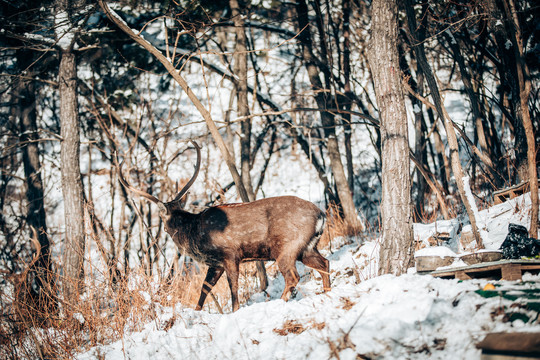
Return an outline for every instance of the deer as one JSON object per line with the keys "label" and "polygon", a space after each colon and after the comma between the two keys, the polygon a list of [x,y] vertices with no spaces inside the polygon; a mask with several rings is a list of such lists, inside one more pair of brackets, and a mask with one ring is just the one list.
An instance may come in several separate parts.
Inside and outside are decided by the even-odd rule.
{"label": "deer", "polygon": [[119,181],[127,190],[156,204],[165,229],[180,251],[200,263],[207,265],[207,272],[195,310],[200,311],[213,287],[225,271],[230,289],[233,313],[239,309],[238,290],[239,266],[241,262],[260,260],[265,261],[275,261],[285,281],[285,287],[281,299],[288,301],[300,279],[296,266],[296,261],[300,261],[308,267],[317,270],[321,276],[324,292],[330,291],[329,261],[318,252],[317,245],[325,228],[326,217],[324,212],[312,203],[294,196],[284,196],[272,197],[244,203],[232,203],[212,206],[199,213],[193,213],[183,210],[181,200],[196,180],[201,165],[201,149],[195,141],[191,141],[197,152],[197,159],[194,172],[190,179],[171,201],[163,202],[153,195],[130,185],[123,175],[121,163],[118,173]]}

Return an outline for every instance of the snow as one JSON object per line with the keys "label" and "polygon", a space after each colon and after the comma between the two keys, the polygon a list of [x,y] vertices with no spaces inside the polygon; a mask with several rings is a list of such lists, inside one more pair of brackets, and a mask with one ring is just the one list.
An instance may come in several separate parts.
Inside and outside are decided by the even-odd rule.
{"label": "snow", "polygon": [[436,246],[434,247],[430,247],[421,249],[415,252],[415,257],[424,256],[438,256],[442,258],[443,257],[455,257],[458,255],[457,254],[445,246]]}
{"label": "snow", "polygon": [[443,233],[447,233],[451,239],[448,245],[453,251],[458,251],[459,247],[457,238],[460,227],[460,222],[454,218],[449,220],[440,220],[435,222],[431,224],[423,224],[417,223],[413,224],[414,234],[416,241],[421,243],[425,246],[429,246],[428,239],[433,236]]}
{"label": "snow", "polygon": [[[129,332],[113,343],[96,346],[76,355],[77,359],[184,359],[188,358],[313,359],[355,359],[362,356],[373,358],[480,358],[475,344],[491,331],[540,331],[538,321],[509,320],[502,309],[519,308],[523,300],[510,300],[499,294],[487,299],[476,292],[487,284],[488,280],[446,280],[416,274],[414,270],[403,276],[377,276],[379,244],[377,240],[337,238],[332,241],[333,254],[327,251],[324,255],[330,260],[332,287],[331,292],[323,293],[320,277],[302,265],[297,263],[301,277],[296,296],[287,303],[279,299],[284,286],[282,275],[272,278],[266,293],[256,293],[235,313],[218,314],[210,300],[200,313],[180,304],[168,308],[154,301],[154,292],[159,291],[158,284],[152,284],[148,291],[139,290],[145,279],[131,277],[128,288],[141,296],[147,307],[156,310],[157,318],[143,326],[142,330]],[[292,194],[319,203],[324,191],[315,171],[304,159],[291,166],[291,159],[305,157],[297,148],[276,153],[271,160],[267,176],[273,180],[264,182],[260,196]],[[486,249],[497,249],[504,239],[510,222],[529,226],[530,198],[523,196],[484,210],[475,210]],[[471,227],[460,219],[452,219],[426,224],[414,224],[415,239],[426,246],[428,238],[439,233],[449,233],[450,241],[444,246],[423,248],[415,256],[455,256],[464,254],[459,242],[460,233]],[[142,92],[142,96],[161,104],[181,103],[185,122],[194,121],[183,94],[177,87],[177,93]],[[470,113],[460,94],[448,92],[444,102],[456,122],[467,125],[466,131],[472,131],[466,120]],[[540,289],[540,276],[526,275],[523,282],[507,281],[490,281],[496,288],[516,292],[528,289]],[[359,170],[374,159],[369,136],[357,136],[353,150]],[[221,94],[221,83],[210,77],[208,92],[213,117],[219,120],[221,107],[216,102],[228,103],[228,98]],[[103,209],[110,207],[109,177],[91,176],[94,184],[106,184],[94,190],[95,203]],[[58,13],[57,21],[61,47],[72,43],[67,14]],[[193,173],[191,161],[175,161],[170,168],[171,179]],[[229,176],[225,166],[219,161],[220,168],[211,170],[209,178],[225,183]],[[50,223],[63,224],[63,206],[60,201],[53,214]],[[207,159],[221,159],[213,145],[207,145],[203,150]],[[195,89],[205,88],[204,80],[197,72],[189,84]],[[170,148],[162,152],[170,154],[185,144],[178,140],[168,143]],[[89,263],[101,262],[99,252],[92,250]],[[189,132],[181,133],[184,139],[198,133],[195,122]],[[202,193],[205,184],[200,180],[191,190]],[[176,248],[168,241],[163,251],[176,254]],[[49,187],[60,193],[59,181],[50,180]],[[73,317],[82,325],[86,320],[80,312]],[[119,96],[131,96],[131,89],[113,93]],[[147,74],[148,83],[157,84],[158,77]],[[378,180],[373,176],[370,185],[376,193]],[[235,201],[234,190],[227,194],[228,200]],[[110,3],[111,8],[121,11],[121,5]],[[467,196],[474,206],[474,198],[470,190]],[[265,8],[271,1],[259,0]],[[93,275],[104,277],[95,268]],[[272,47],[270,53],[279,51],[279,47]],[[423,111],[416,104],[413,112]],[[61,194],[50,197],[60,200]],[[64,233],[60,227],[54,233]],[[280,86],[271,89],[279,92]],[[126,329],[136,328],[127,324]],[[52,175],[44,179],[55,179]]]}
{"label": "snow", "polygon": [[64,10],[61,10],[56,13],[55,18],[55,24],[56,28],[55,31],[57,35],[58,39],[58,46],[64,50],[67,50],[73,44],[75,33],[71,28],[71,24],[68,13]]}
{"label": "snow", "polygon": [[[527,308],[527,301],[539,302],[537,298],[527,300],[523,295],[540,289],[540,275],[525,274],[522,281],[498,281],[478,279],[464,281],[441,279],[412,272],[398,277],[392,275],[376,276],[379,243],[377,239],[362,242],[358,239],[336,238],[332,247],[338,247],[333,253],[324,252],[331,265],[332,291],[324,293],[319,275],[313,276],[310,270],[298,263],[301,278],[296,296],[287,302],[279,299],[284,286],[281,274],[272,280],[266,294],[256,294],[235,313],[217,314],[207,306],[199,312],[179,304],[173,307],[166,307],[154,302],[158,319],[146,324],[141,331],[128,333],[114,343],[98,346],[78,355],[76,359],[175,359],[198,358],[211,359],[224,358],[247,359],[355,359],[359,357],[401,359],[413,359],[480,358],[480,351],[475,346],[489,332],[540,332],[538,313]],[[527,203],[528,194],[477,213],[480,220],[487,225],[491,248],[498,247],[506,235],[508,222],[525,222],[530,206],[513,206]],[[427,225],[415,224],[415,239],[440,231],[445,224],[453,231],[456,225],[451,221]],[[448,246],[421,249],[416,255],[457,256]],[[495,286],[495,290],[483,290],[488,283]],[[152,302],[150,294],[143,294],[147,302]],[[511,316],[518,311],[521,316]]]}

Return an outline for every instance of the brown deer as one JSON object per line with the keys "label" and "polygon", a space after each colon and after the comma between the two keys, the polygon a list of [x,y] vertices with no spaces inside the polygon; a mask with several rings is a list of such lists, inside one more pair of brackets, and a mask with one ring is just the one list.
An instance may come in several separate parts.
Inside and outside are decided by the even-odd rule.
{"label": "brown deer", "polygon": [[208,294],[225,270],[231,293],[233,311],[239,310],[238,287],[239,265],[242,261],[261,260],[275,260],[285,280],[285,288],[281,298],[287,301],[300,279],[295,264],[297,260],[321,273],[324,291],[330,290],[329,263],[317,250],[317,245],[325,226],[325,214],[315,204],[293,196],[283,196],[263,199],[247,203],[227,204],[211,207],[198,214],[194,214],[183,210],[180,204],[182,198],[194,182],[199,172],[201,159],[200,148],[197,143],[191,140],[197,152],[197,162],[193,176],[172,201],[163,203],[154,196],[129,185],[122,174],[122,165],[119,166],[119,180],[125,188],[157,204],[166,230],[181,251],[197,261],[207,265],[208,269],[196,310],[201,309]]}

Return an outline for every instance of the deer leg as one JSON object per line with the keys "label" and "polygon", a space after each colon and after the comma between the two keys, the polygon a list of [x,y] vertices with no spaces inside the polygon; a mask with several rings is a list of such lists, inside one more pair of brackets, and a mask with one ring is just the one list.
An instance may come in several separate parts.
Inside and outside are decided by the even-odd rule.
{"label": "deer leg", "polygon": [[209,267],[202,287],[201,293],[196,309],[197,311],[201,310],[207,296],[224,272],[224,268],[220,267]]}
{"label": "deer leg", "polygon": [[231,297],[233,313],[239,309],[238,292],[239,263],[239,260],[226,260],[224,263],[225,269],[227,276],[231,293]]}
{"label": "deer leg", "polygon": [[302,255],[301,262],[305,265],[318,271],[322,278],[323,284],[323,288],[325,292],[330,290],[331,286],[330,284],[329,269],[329,261],[320,254],[317,249],[312,249],[314,250],[309,251]]}
{"label": "deer leg", "polygon": [[292,292],[299,281],[299,275],[296,268],[294,258],[292,261],[289,259],[282,259],[278,261],[278,266],[280,271],[283,275],[285,280],[285,288],[283,293],[281,299],[285,301],[288,301],[290,297]]}

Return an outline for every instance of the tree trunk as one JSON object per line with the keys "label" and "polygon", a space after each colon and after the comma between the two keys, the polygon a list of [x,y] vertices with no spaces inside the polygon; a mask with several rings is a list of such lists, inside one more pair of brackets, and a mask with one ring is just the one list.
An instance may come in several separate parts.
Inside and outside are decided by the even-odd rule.
{"label": "tree trunk", "polygon": [[[234,67],[234,71],[239,80],[237,86],[237,116],[244,117],[249,115],[248,96],[248,83],[247,78],[248,74],[247,67],[247,51],[244,15],[240,12],[240,8],[237,0],[230,0],[230,4],[236,35],[236,43]],[[254,201],[255,199],[250,172],[252,164],[251,157],[251,119],[246,119],[241,122],[242,137],[240,137],[241,151],[241,179],[247,193],[249,201]],[[264,262],[258,260],[256,263],[258,276],[261,290],[266,290],[268,283]]]}
{"label": "tree trunk", "polygon": [[[327,149],[330,160],[330,164],[336,185],[337,194],[342,208],[345,221],[350,228],[351,232],[362,231],[364,227],[357,215],[353,199],[345,173],[335,129],[336,124],[334,116],[328,112],[320,112],[321,119],[327,144]],[[324,87],[319,76],[321,69],[318,68],[313,54],[313,48],[309,28],[308,9],[305,0],[299,0],[296,5],[298,26],[301,31],[298,37],[302,45],[302,56],[312,88],[316,92],[315,99],[317,104],[320,109],[325,109],[329,107],[330,102],[327,98],[329,89]]]}
{"label": "tree trunk", "polygon": [[397,44],[398,34],[398,9],[396,1],[376,0],[372,4],[372,37],[367,53],[375,88],[381,123],[382,149],[382,187],[381,210],[382,234],[379,268],[379,275],[388,273],[399,275],[405,272],[412,265],[413,253],[413,242],[412,213],[410,191],[410,172],[407,118],[401,81]]}
{"label": "tree trunk", "polygon": [[83,190],[80,169],[80,134],[77,95],[77,78],[75,53],[68,51],[62,51],[59,72],[60,116],[62,142],[61,151],[61,167],[65,220],[65,239],[63,265],[64,269],[63,290],[65,298],[74,301],[82,293],[84,276],[83,260],[85,248],[83,199]]}
{"label": "tree trunk", "polygon": [[[414,120],[415,140],[413,152],[414,160],[416,167],[416,184],[414,187],[416,191],[415,208],[415,218],[421,218],[424,214],[424,201],[429,179],[424,175],[424,166],[429,167],[427,159],[426,132],[427,134],[422,107],[422,102],[411,93],[407,94],[413,106]],[[409,87],[417,94],[422,96],[423,92],[423,75],[421,70],[417,67],[416,72],[417,80],[413,78],[410,66],[405,55],[403,47],[398,44],[398,51],[400,63],[400,69],[409,80]],[[439,193],[437,197],[439,200]],[[414,178],[414,173],[412,177]]]}
{"label": "tree trunk", "polygon": [[344,87],[345,96],[342,98],[344,102],[343,107],[346,113],[342,115],[344,119],[344,135],[345,139],[344,141],[347,169],[347,176],[349,185],[349,189],[354,195],[354,172],[352,148],[352,135],[351,116],[349,113],[352,103],[352,91],[350,79],[351,68],[350,63],[350,24],[351,2],[350,0],[343,0],[342,6],[343,18],[343,73],[345,82]]}

